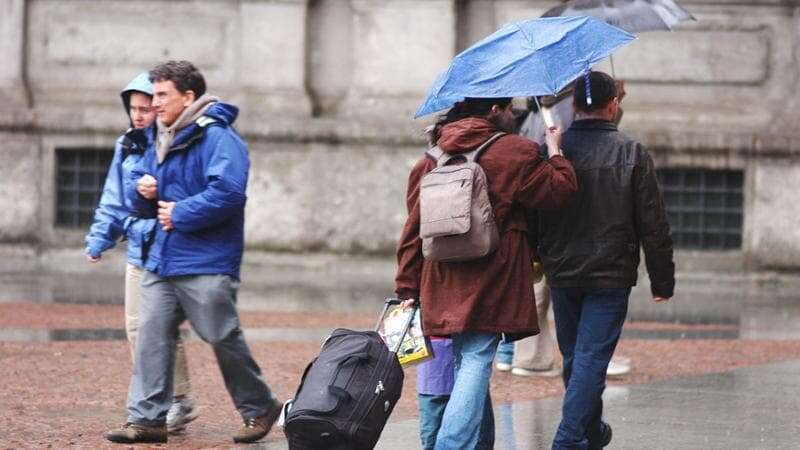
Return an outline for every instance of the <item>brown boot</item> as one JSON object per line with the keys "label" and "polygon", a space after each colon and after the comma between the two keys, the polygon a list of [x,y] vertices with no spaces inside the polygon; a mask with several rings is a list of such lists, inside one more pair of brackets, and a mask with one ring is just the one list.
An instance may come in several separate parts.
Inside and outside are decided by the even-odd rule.
{"label": "brown boot", "polygon": [[167,443],[167,430],[166,425],[156,426],[148,426],[132,423],[127,423],[119,429],[110,430],[104,434],[105,438],[112,442],[119,443]]}
{"label": "brown boot", "polygon": [[249,443],[257,441],[266,436],[279,416],[283,405],[274,398],[266,414],[255,418],[246,419],[243,426],[233,437],[234,442],[239,443]]}

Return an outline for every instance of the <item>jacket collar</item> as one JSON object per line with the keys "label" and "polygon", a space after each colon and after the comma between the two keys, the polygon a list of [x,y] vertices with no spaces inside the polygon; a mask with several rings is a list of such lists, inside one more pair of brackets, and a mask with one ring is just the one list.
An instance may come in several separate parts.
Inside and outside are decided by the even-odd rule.
{"label": "jacket collar", "polygon": [[155,128],[152,124],[150,127],[142,129],[130,128],[124,133],[121,145],[123,152],[123,159],[132,154],[143,154],[153,141],[153,132]]}
{"label": "jacket collar", "polygon": [[186,149],[199,140],[204,136],[204,128],[194,123],[193,123],[177,132],[170,148],[168,152]]}
{"label": "jacket collar", "polygon": [[614,131],[618,131],[617,125],[613,122],[607,120],[601,119],[582,119],[574,121],[571,125],[569,129],[582,130],[595,130]]}
{"label": "jacket collar", "polygon": [[483,118],[473,117],[469,117],[448,124],[443,126],[441,132],[438,142],[439,148],[446,153],[453,154],[467,152],[475,149],[485,142],[500,130],[494,124]]}

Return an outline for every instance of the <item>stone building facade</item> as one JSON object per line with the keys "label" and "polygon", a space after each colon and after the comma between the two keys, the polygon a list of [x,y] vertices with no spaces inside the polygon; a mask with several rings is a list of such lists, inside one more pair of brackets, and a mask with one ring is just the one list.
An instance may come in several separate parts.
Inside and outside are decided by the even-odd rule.
{"label": "stone building facade", "polygon": [[[0,214],[0,242],[47,248],[80,246],[86,227],[81,225],[115,138],[127,126],[117,93],[133,76],[166,59],[189,59],[202,68],[211,92],[241,107],[238,129],[248,141],[252,164],[246,222],[247,246],[252,249],[354,253],[391,253],[405,215],[404,196],[408,170],[423,151],[422,129],[432,119],[412,121],[411,116],[435,77],[459,51],[507,22],[535,17],[559,2],[527,0],[173,0],[3,0],[0,6],[0,190],[4,214]],[[800,2],[782,0],[688,0],[681,2],[698,19],[671,32],[645,33],[614,57],[616,75],[626,80],[624,129],[649,146],[662,173],[677,241],[697,254],[722,252],[753,269],[800,269],[800,60]]]}

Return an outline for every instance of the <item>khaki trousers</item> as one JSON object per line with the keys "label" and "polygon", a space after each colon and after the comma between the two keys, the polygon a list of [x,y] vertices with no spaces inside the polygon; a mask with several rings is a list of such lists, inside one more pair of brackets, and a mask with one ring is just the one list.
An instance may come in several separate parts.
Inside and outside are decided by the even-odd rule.
{"label": "khaki trousers", "polygon": [[555,357],[556,343],[553,330],[547,315],[551,305],[551,296],[549,286],[544,278],[534,286],[540,334],[517,341],[515,345],[512,366],[532,370],[543,371],[553,369],[555,364]]}
{"label": "khaki trousers", "polygon": [[[129,340],[132,363],[135,359],[136,343],[139,325],[139,315],[140,289],[143,272],[143,269],[135,266],[131,264],[127,264],[125,282],[125,296],[124,300],[125,308],[125,324],[127,339]],[[178,337],[176,344],[176,348],[174,378],[174,397],[181,397],[189,395],[191,388],[188,365],[183,339]]]}

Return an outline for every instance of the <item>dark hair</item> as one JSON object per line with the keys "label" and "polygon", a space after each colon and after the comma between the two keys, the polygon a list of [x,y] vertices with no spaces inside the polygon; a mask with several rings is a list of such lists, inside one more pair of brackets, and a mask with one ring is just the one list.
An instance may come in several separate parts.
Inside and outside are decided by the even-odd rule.
{"label": "dark hair", "polygon": [[591,106],[587,104],[586,79],[586,75],[578,77],[573,96],[575,106],[577,110],[584,112],[592,112],[602,109],[607,106],[610,101],[617,96],[617,92],[615,80],[609,75],[603,72],[593,71],[588,74],[591,100],[592,100]]}
{"label": "dark hair", "polygon": [[151,82],[162,81],[172,81],[179,92],[184,93],[190,90],[194,92],[196,97],[200,97],[205,93],[206,89],[204,77],[192,63],[184,60],[178,61],[171,60],[158,65],[149,72],[149,78]]}
{"label": "dark hair", "polygon": [[490,112],[492,107],[496,105],[502,108],[507,107],[512,101],[512,97],[482,98],[467,97],[464,101],[458,102],[446,113],[440,116],[437,120],[432,131],[432,142],[437,142],[440,135],[441,128],[445,125],[469,117],[486,117]]}

